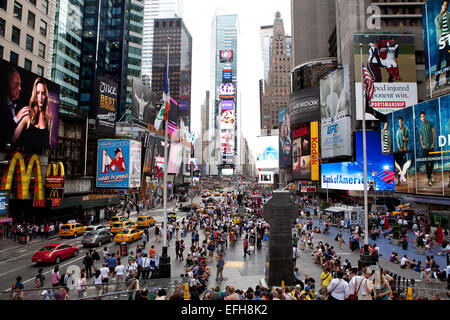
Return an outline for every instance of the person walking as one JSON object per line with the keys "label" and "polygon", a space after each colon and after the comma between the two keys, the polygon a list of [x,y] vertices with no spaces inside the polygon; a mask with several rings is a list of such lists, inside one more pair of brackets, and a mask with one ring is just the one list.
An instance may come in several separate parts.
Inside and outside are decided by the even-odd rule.
{"label": "person walking", "polygon": [[249,256],[252,254],[248,252],[249,243],[248,239],[248,235],[245,235],[243,245],[244,253],[244,257],[245,259],[248,253]]}
{"label": "person walking", "polygon": [[78,296],[79,298],[83,298],[85,294],[86,290],[87,283],[86,279],[85,270],[82,270],[78,279],[77,280],[77,284]]}
{"label": "person walking", "polygon": [[345,300],[347,297],[348,284],[344,279],[343,281],[344,271],[338,269],[337,274],[337,278],[331,280],[327,288],[327,291],[329,295],[328,300],[332,301],[335,300]]}
{"label": "person walking", "polygon": [[83,262],[82,262],[85,267],[86,273],[87,278],[89,278],[93,275],[92,274],[93,258],[92,257],[90,253],[91,252],[86,252],[86,256],[84,257]]}
{"label": "person walking", "polygon": [[217,266],[216,279],[214,280],[219,281],[219,278],[221,282],[223,279],[223,271],[225,263],[223,256],[219,253],[216,258],[217,260]]}
{"label": "person walking", "polygon": [[53,287],[57,287],[59,286],[61,281],[61,277],[59,271],[59,265],[56,265],[52,273],[52,285]]}
{"label": "person walking", "polygon": [[142,237],[143,248],[145,249],[147,241],[147,233],[145,232],[143,232]]}
{"label": "person walking", "polygon": [[35,282],[35,288],[43,288],[45,284],[46,280],[44,274],[43,275],[43,270],[41,267],[38,271],[38,274],[36,275]]}

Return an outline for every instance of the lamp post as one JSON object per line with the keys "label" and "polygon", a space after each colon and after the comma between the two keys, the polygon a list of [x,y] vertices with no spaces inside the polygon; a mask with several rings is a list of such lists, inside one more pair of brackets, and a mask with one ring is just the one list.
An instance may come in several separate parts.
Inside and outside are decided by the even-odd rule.
{"label": "lamp post", "polygon": [[378,173],[374,170],[375,171],[372,171],[373,182],[374,186],[373,185],[374,199],[375,209],[375,213],[377,212],[376,199],[376,177]]}

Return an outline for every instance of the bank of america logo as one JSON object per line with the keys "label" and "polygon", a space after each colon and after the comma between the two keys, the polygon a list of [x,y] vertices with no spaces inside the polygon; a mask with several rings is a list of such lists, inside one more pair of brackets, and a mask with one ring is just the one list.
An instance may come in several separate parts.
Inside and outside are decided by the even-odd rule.
{"label": "bank of america logo", "polygon": [[387,170],[378,174],[377,177],[379,177],[382,181],[387,183],[389,184],[394,182],[395,180],[395,173],[391,171]]}

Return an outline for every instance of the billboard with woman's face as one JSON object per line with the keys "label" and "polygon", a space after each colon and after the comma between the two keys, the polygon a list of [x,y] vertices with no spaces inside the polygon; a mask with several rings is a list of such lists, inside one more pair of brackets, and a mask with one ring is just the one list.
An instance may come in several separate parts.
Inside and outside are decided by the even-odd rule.
{"label": "billboard with woman's face", "polygon": [[291,143],[291,139],[290,118],[289,107],[286,108],[279,111],[279,126],[280,130],[279,137],[279,167],[292,166]]}
{"label": "billboard with woman's face", "polygon": [[40,76],[17,66],[4,60],[0,60],[1,79],[0,84],[0,142],[2,143],[47,149],[56,147],[59,121],[58,115],[59,105],[59,85]]}

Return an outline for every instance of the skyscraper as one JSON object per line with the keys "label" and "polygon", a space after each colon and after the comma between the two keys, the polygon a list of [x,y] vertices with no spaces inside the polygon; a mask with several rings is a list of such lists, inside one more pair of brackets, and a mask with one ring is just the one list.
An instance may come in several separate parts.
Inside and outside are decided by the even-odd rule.
{"label": "skyscraper", "polygon": [[[220,132],[219,136],[212,134],[211,139],[217,147],[215,153],[210,156],[216,159],[219,166],[224,164],[234,166],[239,148],[238,131],[239,133],[238,122],[239,107],[237,101],[238,92],[237,79],[238,40],[239,28],[238,16],[235,14],[227,14],[223,15],[215,15],[212,25],[211,38],[211,54],[210,79],[211,83],[210,124],[211,132]],[[232,115],[234,126],[227,122],[226,129],[222,126],[221,113],[227,111],[226,115]],[[227,105],[227,107],[223,107],[222,100]],[[233,94],[228,90],[234,90]]]}
{"label": "skyscraper", "polygon": [[170,38],[169,77],[170,81],[170,96],[179,104],[179,119],[183,120],[186,127],[190,129],[191,86],[192,70],[192,38],[189,31],[181,18],[170,18],[166,19],[154,19],[154,44],[152,74],[152,90],[157,96],[162,97],[163,88],[164,70],[167,60],[167,38]]}
{"label": "skyscraper", "polygon": [[145,0],[144,17],[143,43],[142,56],[142,78],[143,84],[150,88],[151,88],[152,76],[152,64],[153,46],[154,24],[154,19],[171,18],[182,18],[183,6],[183,0]]}
{"label": "skyscraper", "polygon": [[53,47],[53,54],[51,76],[52,80],[60,85],[60,101],[62,105],[76,108],[78,107],[81,51],[83,10],[84,0],[56,0],[55,25],[55,29]]}
{"label": "skyscraper", "polygon": [[278,112],[289,105],[289,88],[290,56],[287,55],[287,43],[285,34],[283,21],[279,12],[278,11],[275,15],[271,45],[270,62],[267,83],[265,84],[260,113],[261,119],[261,129],[272,129],[278,126]]}
{"label": "skyscraper", "polygon": [[143,0],[128,0],[124,1],[102,0],[85,0],[83,26],[82,55],[80,90],[80,108],[88,110],[91,115],[95,115],[96,83],[97,77],[107,75],[117,80],[119,84],[118,97],[118,108],[116,116],[118,121],[132,103],[131,97],[132,87],[132,77],[141,77],[140,67],[141,68],[143,16]]}

